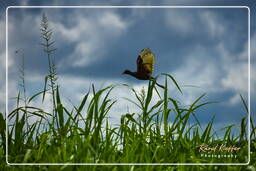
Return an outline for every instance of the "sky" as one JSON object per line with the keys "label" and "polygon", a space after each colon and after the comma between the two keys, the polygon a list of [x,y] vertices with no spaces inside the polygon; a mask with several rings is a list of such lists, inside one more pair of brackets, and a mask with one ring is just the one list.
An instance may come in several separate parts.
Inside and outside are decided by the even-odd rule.
{"label": "sky", "polygon": [[[9,98],[17,96],[19,88],[19,71],[22,61],[22,53],[25,57],[25,68],[27,92],[29,97],[43,89],[44,78],[48,73],[47,55],[42,51],[40,32],[40,22],[43,12],[48,18],[50,26],[53,30],[54,45],[57,49],[53,56],[58,72],[58,83],[66,105],[78,105],[93,83],[97,89],[113,84],[129,84],[138,91],[147,87],[148,82],[139,80],[129,76],[121,74],[124,69],[136,70],[136,59],[142,48],[150,48],[156,56],[155,69],[153,75],[157,75],[161,73],[167,73],[173,76],[182,88],[183,94],[179,93],[172,82],[168,82],[170,89],[169,96],[181,101],[183,105],[189,105],[202,94],[207,93],[202,102],[210,101],[217,102],[204,107],[197,111],[197,116],[202,124],[207,124],[215,115],[215,127],[220,128],[233,124],[239,124],[242,117],[247,116],[240,97],[240,93],[247,101],[248,92],[248,8],[103,8],[56,8],[52,9],[42,8],[31,9],[25,8],[8,8],[8,80]],[[119,1],[112,1],[108,4],[98,1],[94,3],[83,4],[83,2],[72,4],[65,2],[51,1],[38,2],[26,0],[17,2],[4,2],[1,7],[0,28],[1,32],[0,39],[1,43],[0,47],[1,73],[5,72],[5,8],[10,5],[243,5],[254,6],[250,3],[237,1],[230,1],[226,4],[221,1],[206,1],[202,3],[198,1],[174,1],[170,4],[165,1],[160,1],[156,4],[152,1],[140,1],[139,4],[123,3]],[[138,112],[138,108],[123,99],[123,97],[134,99],[131,91],[124,87],[117,87],[111,94],[111,98],[118,100],[110,113],[111,124],[118,124],[121,114]],[[251,50],[250,54],[251,60],[251,106],[252,116],[255,109],[255,94],[254,87],[256,86],[255,51],[256,40],[255,23],[255,8],[250,8],[251,18]],[[50,97],[47,96],[45,103],[41,105],[41,99],[37,99],[31,104],[47,109],[50,105]],[[2,73],[1,78],[0,93],[1,97],[5,97],[5,77]],[[5,100],[0,98],[0,111],[4,113]],[[164,84],[164,77],[159,77],[159,83]],[[157,95],[153,99],[152,104],[157,102]],[[10,109],[13,99],[9,99]],[[16,49],[20,52],[15,53]]]}

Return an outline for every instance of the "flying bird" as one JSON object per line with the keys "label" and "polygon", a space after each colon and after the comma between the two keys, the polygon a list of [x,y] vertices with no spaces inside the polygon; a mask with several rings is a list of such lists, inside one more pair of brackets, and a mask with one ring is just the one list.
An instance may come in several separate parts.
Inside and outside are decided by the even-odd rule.
{"label": "flying bird", "polygon": [[[135,72],[133,72],[129,70],[125,70],[122,74],[127,74],[132,76],[140,80],[155,80],[155,78],[151,76],[154,70],[155,57],[151,50],[148,48],[145,49],[142,49],[140,53],[137,58],[137,71]],[[156,82],[156,83],[159,87],[163,88],[165,87],[161,85]]]}

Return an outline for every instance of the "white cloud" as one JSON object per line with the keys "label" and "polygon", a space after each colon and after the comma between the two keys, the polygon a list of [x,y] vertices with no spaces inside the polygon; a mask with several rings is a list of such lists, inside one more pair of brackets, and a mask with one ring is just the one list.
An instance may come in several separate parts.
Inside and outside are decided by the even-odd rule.
{"label": "white cloud", "polygon": [[[232,54],[223,48],[222,49],[223,55],[225,59],[225,63],[223,65],[226,71],[227,75],[221,81],[223,88],[233,90],[241,94],[246,95],[248,91],[248,42],[247,42],[242,46],[244,47],[240,54]],[[256,71],[253,60],[255,58],[256,52],[253,47],[256,45],[256,34],[253,34],[251,40],[251,68],[250,72],[251,78],[250,77],[251,85],[251,92],[253,92],[252,97],[256,94],[255,93],[253,87],[255,87],[256,83],[256,77],[253,76],[256,75]],[[236,102],[233,98],[238,99],[234,97],[231,97],[230,101],[235,102]]]}
{"label": "white cloud", "polygon": [[75,26],[69,27],[65,26],[63,23],[59,22],[50,22],[50,26],[53,28],[54,28],[56,35],[57,33],[56,38],[60,41],[67,41],[71,42],[69,43],[78,41],[83,38],[80,36],[84,34],[89,31],[92,30],[90,23],[90,21],[86,18],[81,17],[83,16],[77,16],[75,20],[75,22],[73,21],[75,24]]}
{"label": "white cloud", "polygon": [[183,89],[184,93],[181,97],[183,102],[187,104],[191,104],[194,100],[205,92],[210,93],[216,92],[220,90],[219,86],[218,76],[219,78],[219,66],[212,61],[207,56],[207,60],[205,60],[205,56],[210,54],[207,54],[207,49],[199,46],[196,48],[192,50],[194,51],[188,54],[191,54],[187,56],[187,60],[176,70],[172,73],[173,75],[181,85],[188,85],[197,86],[195,87],[184,87]]}
{"label": "white cloud", "polygon": [[97,48],[97,47],[90,42],[81,42],[76,45],[75,49],[72,54],[71,54],[69,58],[70,62],[72,62],[71,65],[77,67],[83,67],[87,66],[92,63],[98,60],[99,58],[100,57],[96,55],[100,55],[96,52]]}
{"label": "white cloud", "polygon": [[223,88],[228,89],[234,90],[237,92],[239,92],[244,93],[248,91],[248,67],[247,63],[235,64],[236,63],[229,65],[226,66],[227,74],[227,76],[222,79],[221,82],[223,86]]}
{"label": "white cloud", "polygon": [[[240,102],[239,93],[246,97],[248,90],[248,47],[247,42],[242,46],[244,47],[241,53],[233,53],[227,49],[225,44],[221,40],[217,45],[212,47],[212,51],[209,52],[206,48],[198,46],[190,52],[188,52],[187,59],[182,66],[172,73],[177,79],[182,81],[182,85],[190,84],[201,87],[199,88],[184,88],[183,102],[190,104],[194,99],[200,95],[205,92],[210,93],[220,93],[226,91],[232,91],[235,93],[228,101],[230,105],[234,105]],[[251,68],[251,89],[256,83],[256,79],[254,76],[256,73],[255,67],[253,65]],[[210,57],[209,56],[213,52],[219,55],[217,62],[214,56]],[[256,36],[253,34],[251,46],[256,42]],[[256,55],[252,49],[251,58],[252,58]],[[203,57],[208,56],[206,61]],[[190,92],[186,92],[187,89]]]}
{"label": "white cloud", "polygon": [[35,98],[34,101],[33,99],[29,105],[30,106],[34,106],[38,108],[43,109],[45,112],[52,113],[52,98],[51,94],[47,93],[46,92],[44,100],[42,103],[42,96],[38,98]]}
{"label": "white cloud", "polygon": [[104,15],[99,17],[99,22],[103,27],[104,30],[106,28],[111,30],[112,32],[114,28],[115,32],[116,31],[122,30],[127,28],[126,23],[122,20],[120,16],[112,12],[106,12],[103,14]]}
{"label": "white cloud", "polygon": [[184,10],[183,12],[179,12],[175,10],[168,10],[166,13],[166,22],[170,27],[176,31],[182,33],[180,34],[185,34],[191,32],[191,27],[192,27],[194,22],[194,18],[190,15],[187,14],[189,13],[184,13]]}
{"label": "white cloud", "polygon": [[219,19],[217,15],[215,15],[217,14],[212,12],[206,11],[205,11],[201,13],[200,12],[199,16],[201,20],[202,24],[204,24],[206,26],[206,30],[208,30],[208,32],[212,37],[216,36],[223,35],[224,31],[225,31],[224,24],[220,22],[220,17]]}
{"label": "white cloud", "polygon": [[20,0],[21,6],[27,6],[29,2],[29,0],[22,0],[21,2]]}
{"label": "white cloud", "polygon": [[241,102],[241,99],[239,94],[236,94],[229,99],[229,104],[234,105],[239,104],[237,103]]}
{"label": "white cloud", "polygon": [[196,27],[201,26],[203,31],[204,31],[213,38],[216,36],[222,36],[225,31],[226,30],[225,25],[217,14],[209,11],[207,11],[204,9],[195,9],[188,11],[184,10],[186,9],[180,10],[175,9],[171,9],[167,11],[165,17],[166,23],[170,28],[170,29],[174,30],[181,35],[194,34],[195,30]]}
{"label": "white cloud", "polygon": [[63,65],[70,65],[74,67],[84,67],[100,59],[106,53],[104,50],[108,45],[109,41],[113,42],[117,38],[124,32],[127,30],[128,25],[128,21],[121,18],[118,14],[113,11],[105,11],[99,12],[98,14],[94,14],[87,16],[82,13],[73,12],[73,18],[72,23],[75,23],[71,27],[63,24],[63,23],[52,22],[51,25],[57,31],[56,38],[59,42],[65,42],[65,44],[71,43],[75,44],[74,50],[65,61],[62,61]]}

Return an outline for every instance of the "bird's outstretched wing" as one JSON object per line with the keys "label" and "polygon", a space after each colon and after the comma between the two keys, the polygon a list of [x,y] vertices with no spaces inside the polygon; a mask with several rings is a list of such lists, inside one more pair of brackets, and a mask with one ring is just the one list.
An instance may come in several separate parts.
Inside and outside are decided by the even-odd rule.
{"label": "bird's outstretched wing", "polygon": [[143,49],[140,53],[137,59],[137,72],[143,74],[150,76],[151,76],[154,70],[155,57],[154,55],[149,48],[145,48],[147,49]]}

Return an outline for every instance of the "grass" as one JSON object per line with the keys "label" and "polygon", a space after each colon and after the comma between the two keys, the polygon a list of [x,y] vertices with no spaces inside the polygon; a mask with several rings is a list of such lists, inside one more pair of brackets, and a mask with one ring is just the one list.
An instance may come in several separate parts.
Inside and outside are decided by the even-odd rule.
{"label": "grass", "polygon": [[[211,104],[211,102],[202,102],[202,99],[207,95],[203,94],[195,99],[191,105],[186,106],[174,98],[169,96],[169,86],[174,85],[181,94],[182,90],[173,76],[167,74],[163,74],[156,77],[164,77],[165,83],[165,87],[162,94],[159,91],[154,80],[148,82],[147,90],[143,89],[140,93],[128,85],[111,85],[97,91],[94,86],[84,96],[79,104],[71,108],[65,107],[57,80],[56,68],[53,62],[53,54],[54,50],[51,46],[51,32],[48,28],[47,21],[44,17],[41,23],[44,23],[42,32],[43,38],[46,42],[42,43],[48,58],[49,66],[49,74],[45,78],[45,86],[43,90],[30,97],[26,96],[25,77],[24,67],[21,73],[23,86],[21,86],[22,91],[17,95],[16,102],[16,108],[8,113],[8,133],[6,136],[6,118],[3,117],[5,113],[0,113],[0,170],[14,170],[18,169],[31,170],[37,169],[42,170],[104,170],[186,170],[188,167],[182,166],[80,166],[36,166],[24,168],[23,166],[8,167],[5,162],[6,148],[5,140],[8,135],[8,161],[11,163],[236,163],[247,162],[248,148],[247,116],[248,110],[246,102],[241,95],[241,100],[245,109],[245,117],[241,118],[239,126],[241,132],[236,137],[232,132],[234,125],[230,125],[224,128],[225,133],[223,137],[219,138],[216,132],[213,128],[214,124],[214,118],[211,119],[206,127],[202,127],[201,123],[197,118],[197,110]],[[116,101],[110,98],[110,94],[114,92],[117,86],[130,89],[136,100],[131,100],[131,98],[125,98],[131,105],[135,105],[140,111],[139,113],[123,113],[120,118],[120,123],[116,126],[111,125],[108,117]],[[251,119],[251,126],[252,130],[250,135],[251,141],[251,163],[253,166],[206,166],[202,165],[194,166],[189,166],[190,170],[235,170],[233,169],[244,170],[249,169],[256,165],[256,156],[255,152],[256,148],[256,138],[255,127]],[[218,145],[223,144],[227,146],[236,146],[241,147],[241,150],[234,152],[210,152],[206,154],[230,154],[237,155],[237,158],[231,158],[201,157],[202,152],[199,152],[199,146],[203,144],[207,144],[212,147]],[[41,98],[44,103],[46,93],[50,93],[52,98],[52,112],[47,112],[30,103],[37,98]],[[38,118],[35,122],[31,123],[27,122],[30,117]],[[189,121],[193,117],[197,122],[190,126]],[[154,104],[151,100],[156,97],[160,99]],[[92,94],[92,98],[88,97]]]}
{"label": "grass", "polygon": [[[205,129],[201,130],[199,122],[187,128],[189,118],[198,109],[209,103],[199,103],[204,95],[199,97],[187,108],[181,108],[176,100],[167,96],[168,92],[167,85],[164,91],[164,97],[155,104],[149,105],[157,90],[154,82],[149,81],[147,93],[140,94],[131,88],[137,100],[131,102],[137,105],[141,111],[136,118],[134,113],[127,113],[121,116],[119,126],[113,127],[113,129],[109,123],[107,115],[116,101],[109,99],[109,95],[115,88],[114,84],[106,88],[96,91],[93,86],[93,98],[88,102],[89,91],[84,97],[79,105],[70,111],[63,106],[58,86],[55,97],[57,106],[56,111],[58,118],[36,107],[30,106],[20,106],[10,112],[9,119],[15,121],[9,126],[8,137],[8,161],[12,163],[116,163],[209,163],[213,162],[232,163],[246,162],[247,150],[246,131],[246,117],[241,120],[241,134],[235,138],[231,133],[232,126],[225,127],[226,131],[223,138],[217,138],[213,130],[213,119],[210,121]],[[236,145],[244,148],[237,153],[238,159],[230,158],[200,158],[197,146],[204,143],[213,146],[217,144]],[[1,139],[5,140],[5,119],[1,116],[0,120],[1,124]],[[25,119],[27,114],[28,117],[36,115],[39,119],[35,123],[28,125]],[[5,141],[1,141],[1,146],[0,150],[2,160],[5,156]],[[255,131],[250,134],[252,141],[252,151],[255,150]],[[167,123],[170,117],[174,117],[174,121],[171,125]],[[84,106],[87,106],[86,113],[82,113]],[[157,166],[144,166],[144,168],[153,168]],[[80,121],[84,123],[84,127],[79,126]],[[106,168],[114,168],[118,166],[106,166]],[[254,160],[255,154],[250,157]],[[97,168],[95,165],[90,167]],[[255,129],[252,122],[252,128]]]}

